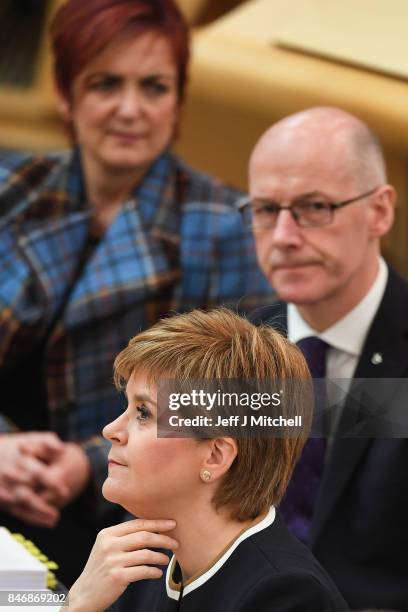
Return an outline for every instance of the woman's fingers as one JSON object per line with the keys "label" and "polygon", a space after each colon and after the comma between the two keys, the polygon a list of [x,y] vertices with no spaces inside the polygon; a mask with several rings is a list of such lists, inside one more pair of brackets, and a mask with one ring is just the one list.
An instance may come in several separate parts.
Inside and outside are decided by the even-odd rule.
{"label": "woman's fingers", "polygon": [[145,565],[162,566],[168,565],[170,558],[165,554],[160,552],[154,551],[147,549],[143,549],[135,551],[129,552],[124,555],[120,562],[123,567],[128,567]]}
{"label": "woman's fingers", "polygon": [[[78,602],[78,609],[87,609],[84,602],[93,602],[95,609],[104,609],[117,599],[131,582],[147,579],[158,579],[163,575],[163,571],[158,566],[163,566],[169,563],[168,555],[156,550],[150,550],[150,548],[160,548],[175,549],[179,544],[164,532],[174,530],[176,524],[174,520],[157,520],[135,519],[125,523],[104,529],[98,535],[89,559],[83,572],[70,591],[70,602],[75,610]],[[95,602],[95,584],[98,584],[98,602]]]}
{"label": "woman's fingers", "polygon": [[9,512],[22,521],[36,526],[50,528],[54,528],[57,522],[57,519],[49,517],[48,515],[44,515],[22,506],[13,506],[12,510]]}
{"label": "woman's fingers", "polygon": [[140,531],[146,531],[159,533],[163,532],[170,531],[176,527],[176,522],[172,519],[140,519],[138,518],[116,525],[105,530],[102,532],[110,532],[111,535],[122,536]]}
{"label": "woman's fingers", "polygon": [[152,548],[175,550],[178,546],[178,542],[173,538],[164,533],[174,529],[176,524],[174,520],[154,520],[136,519],[123,524],[108,528],[101,531],[97,537],[97,544],[106,555],[112,552],[128,552],[145,549]]}
{"label": "woman's fingers", "polygon": [[141,565],[143,566],[124,567],[117,571],[115,578],[123,584],[127,585],[133,582],[146,579],[157,579],[162,577],[163,571],[156,567],[145,565]]}
{"label": "woman's fingers", "polygon": [[40,482],[42,478],[44,478],[47,470],[47,466],[41,461],[34,457],[28,455],[24,455],[20,457],[17,466],[21,474],[24,474],[24,479],[21,481],[25,484],[30,484]]}
{"label": "woman's fingers", "polygon": [[145,548],[157,548],[174,550],[178,547],[178,543],[175,539],[163,534],[154,533],[146,531],[142,531],[125,536],[123,536],[121,544],[121,549],[125,551],[130,551]]}
{"label": "woman's fingers", "polygon": [[44,524],[48,526],[54,526],[59,518],[59,511],[54,507],[48,504],[30,489],[24,486],[15,487],[14,505],[13,503],[12,513],[21,516],[23,513],[29,523],[38,524]]}
{"label": "woman's fingers", "polygon": [[9,465],[3,468],[1,476],[1,480],[4,486],[12,487],[16,484],[25,484],[30,481],[26,473],[17,466]]}
{"label": "woman's fingers", "polygon": [[3,508],[2,504],[9,504],[13,502],[14,498],[12,494],[10,492],[6,487],[0,485],[0,508]]}

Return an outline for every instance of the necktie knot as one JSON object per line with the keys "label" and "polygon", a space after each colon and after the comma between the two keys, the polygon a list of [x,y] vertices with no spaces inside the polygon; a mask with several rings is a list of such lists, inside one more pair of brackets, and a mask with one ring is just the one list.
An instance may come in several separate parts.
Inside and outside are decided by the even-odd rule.
{"label": "necktie knot", "polygon": [[329,346],[325,341],[315,336],[311,336],[302,339],[297,342],[298,347],[300,348],[307,362],[313,378],[324,378],[326,374],[326,360],[327,350]]}

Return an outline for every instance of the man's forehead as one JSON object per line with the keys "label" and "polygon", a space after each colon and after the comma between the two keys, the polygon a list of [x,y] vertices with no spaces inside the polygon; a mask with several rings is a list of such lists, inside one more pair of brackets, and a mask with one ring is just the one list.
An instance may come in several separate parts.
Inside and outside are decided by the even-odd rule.
{"label": "man's forehead", "polygon": [[288,127],[287,131],[283,128],[274,133],[273,131],[258,143],[251,157],[251,166],[261,164],[268,160],[276,164],[283,160],[286,164],[288,159],[292,159],[298,163],[307,163],[316,159],[329,160],[339,159],[339,155],[344,159],[350,149],[351,142],[348,133],[343,130],[311,129]]}
{"label": "man's forehead", "polygon": [[337,140],[339,137],[344,140],[349,141],[353,139],[353,135],[358,131],[365,131],[367,128],[359,119],[337,108],[312,108],[289,116],[282,119],[270,127],[260,138],[257,144],[260,148],[278,143],[279,146],[288,142],[295,140],[296,142],[312,140],[313,143],[320,138],[332,140]]}
{"label": "man's forehead", "polygon": [[282,192],[294,192],[299,195],[311,192],[332,193],[336,194],[338,190],[342,188],[344,182],[352,180],[350,173],[350,164],[339,146],[331,148],[324,145],[319,146],[308,143],[307,146],[289,147],[261,152],[253,162],[250,168],[249,180],[251,192],[273,191]]}
{"label": "man's forehead", "polygon": [[355,130],[354,119],[348,115],[334,109],[313,109],[308,111],[291,116],[279,122],[266,131],[257,143],[251,156],[249,171],[250,178],[259,170],[265,171],[282,172],[291,167],[301,168],[301,173],[306,173],[309,167],[314,166],[331,173],[346,166],[350,172],[350,162],[353,156],[353,146]]}

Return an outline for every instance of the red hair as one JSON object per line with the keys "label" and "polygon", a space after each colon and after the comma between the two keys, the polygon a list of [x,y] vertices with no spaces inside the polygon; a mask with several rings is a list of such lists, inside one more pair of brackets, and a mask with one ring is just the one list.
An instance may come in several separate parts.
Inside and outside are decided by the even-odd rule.
{"label": "red hair", "polygon": [[51,36],[54,53],[54,76],[59,91],[65,99],[70,100],[73,81],[83,68],[108,46],[113,40],[122,38],[129,33],[136,35],[150,31],[154,31],[167,38],[172,48],[178,71],[178,90],[179,100],[183,100],[187,78],[187,71],[189,59],[189,34],[187,25],[174,0],[68,0],[57,12],[51,25]]}

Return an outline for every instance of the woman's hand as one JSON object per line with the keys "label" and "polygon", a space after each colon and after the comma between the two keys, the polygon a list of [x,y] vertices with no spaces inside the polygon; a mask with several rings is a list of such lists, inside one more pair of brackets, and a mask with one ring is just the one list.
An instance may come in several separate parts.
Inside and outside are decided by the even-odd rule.
{"label": "woman's hand", "polygon": [[[50,471],[50,465],[59,458],[65,445],[53,432],[25,432],[21,433],[1,434],[0,439],[0,509],[4,510],[26,522],[43,527],[54,527],[59,517],[57,503],[62,501],[67,493],[67,488],[60,478],[56,478]],[[46,496],[41,493],[46,491]]]}
{"label": "woman's hand", "polygon": [[145,579],[160,578],[163,573],[156,565],[168,565],[169,559],[165,554],[149,549],[160,548],[173,550],[178,547],[177,541],[162,533],[174,529],[176,525],[175,520],[155,520],[135,519],[103,530],[99,533],[84,570],[71,589],[69,595],[69,612],[102,612],[117,600],[131,582]]}

